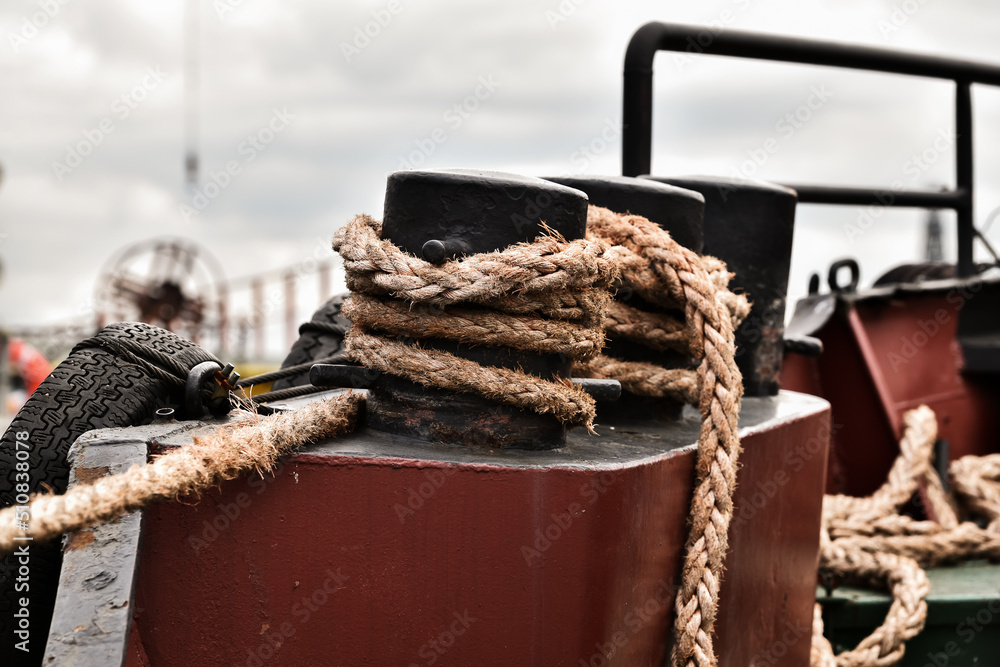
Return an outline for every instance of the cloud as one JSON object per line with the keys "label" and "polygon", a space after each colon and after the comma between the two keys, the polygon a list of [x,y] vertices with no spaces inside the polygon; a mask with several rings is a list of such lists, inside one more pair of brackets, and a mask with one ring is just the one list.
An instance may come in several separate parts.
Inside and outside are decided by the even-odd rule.
{"label": "cloud", "polygon": [[[266,125],[275,109],[287,109],[296,119],[248,164],[189,227],[183,225],[177,206],[191,200],[183,185],[183,3],[124,3],[107,0],[70,1],[16,53],[7,42],[39,5],[20,0],[0,7],[0,161],[6,173],[0,191],[0,259],[5,267],[0,292],[0,322],[37,323],[72,316],[89,297],[102,263],[124,244],[164,234],[183,234],[212,250],[230,277],[283,266],[309,254],[315,243],[360,210],[380,214],[385,176],[438,126],[449,132],[423,166],[499,168],[535,174],[567,173],[580,164],[573,157],[621,115],[621,68],[625,45],[635,28],[651,19],[708,24],[731,12],[731,28],[782,33],[1000,61],[994,29],[1000,8],[983,0],[924,4],[897,30],[883,36],[878,23],[892,15],[894,2],[778,3],[767,0],[728,0],[706,3],[592,0],[485,3],[401,1],[401,8],[349,61],[343,53],[389,3],[230,0],[231,10],[220,16],[213,3],[202,3],[200,155],[205,174],[241,158],[240,145]],[[728,173],[774,132],[780,118],[803,102],[811,86],[826,83],[837,93],[756,175],[785,180],[883,185],[896,179],[908,157],[931,142],[937,127],[951,124],[950,84],[822,69],[702,58],[679,72],[663,54],[657,60],[654,165],[659,173]],[[792,293],[805,291],[803,267],[824,266],[844,253],[859,256],[868,279],[919,251],[919,212],[899,212],[855,245],[848,243],[842,229],[858,211],[803,206],[799,216]],[[989,154],[986,141],[1000,118],[1000,95],[977,91],[979,219],[1000,200],[993,182],[1000,158]],[[61,183],[53,172],[52,163],[108,116],[116,129]],[[493,76],[504,84],[456,128],[444,121],[446,111],[473,93],[480,76]],[[110,106],[140,83],[148,67],[161,67],[168,77],[124,119],[117,119]],[[621,139],[614,139],[586,165],[590,173],[618,173]],[[952,154],[921,174],[920,186],[952,182]],[[301,304],[303,319],[314,304]],[[549,11],[566,18],[553,24]]]}

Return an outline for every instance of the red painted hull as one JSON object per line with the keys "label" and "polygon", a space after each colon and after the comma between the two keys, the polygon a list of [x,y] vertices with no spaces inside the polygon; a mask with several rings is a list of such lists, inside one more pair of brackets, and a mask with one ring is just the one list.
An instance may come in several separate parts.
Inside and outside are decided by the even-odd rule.
{"label": "red painted hull", "polygon": [[[133,665],[142,652],[153,665],[540,665],[660,665],[667,649],[673,598],[685,536],[695,452],[690,446],[648,454],[647,446],[672,428],[623,434],[617,459],[598,463],[582,448],[576,462],[544,462],[527,452],[514,462],[507,453],[456,456],[444,448],[417,448],[361,434],[292,457],[274,479],[237,479],[206,495],[199,504],[162,503],[147,510],[130,654]],[[746,664],[756,656],[780,665],[807,666],[829,421],[825,402],[784,393],[781,399],[754,399],[777,414],[747,434],[719,622],[720,665]],[[688,419],[681,428],[692,443],[698,424]],[[793,399],[799,406],[792,414],[777,404]],[[569,453],[586,436],[574,437]]]}

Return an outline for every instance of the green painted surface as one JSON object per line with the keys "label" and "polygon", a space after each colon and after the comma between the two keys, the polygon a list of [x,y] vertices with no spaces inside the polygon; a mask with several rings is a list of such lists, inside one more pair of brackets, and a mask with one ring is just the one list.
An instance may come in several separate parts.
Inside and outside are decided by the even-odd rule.
{"label": "green painted surface", "polygon": [[[923,632],[908,642],[905,656],[899,665],[903,667],[991,667],[1000,665],[1000,565],[975,562],[955,567],[927,570],[933,588],[928,597],[928,618]],[[886,592],[847,587],[837,588],[829,598],[821,586],[817,593],[817,601],[822,603],[826,636],[831,639],[836,653],[855,646],[884,620],[892,598]]]}

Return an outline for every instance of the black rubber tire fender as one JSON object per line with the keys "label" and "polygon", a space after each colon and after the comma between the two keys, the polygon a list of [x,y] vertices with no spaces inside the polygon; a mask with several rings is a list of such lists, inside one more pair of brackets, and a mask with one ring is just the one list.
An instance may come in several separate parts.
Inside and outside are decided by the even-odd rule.
{"label": "black rubber tire fender", "polygon": [[[351,326],[351,321],[341,315],[342,301],[351,294],[347,292],[333,297],[314,313],[310,321],[300,326],[299,331],[300,335],[280,367],[285,368],[330,357],[343,350],[344,335]],[[310,371],[306,370],[289,378],[279,379],[273,383],[272,391],[308,385]]]}
{"label": "black rubber tire fender", "polygon": [[[153,376],[148,369],[96,345],[76,348],[41,384],[16,415],[0,441],[0,506],[12,506],[21,491],[33,493],[49,489],[60,494],[65,491],[69,476],[68,449],[79,436],[92,429],[133,426],[151,422],[156,408],[179,407],[183,400],[183,385]],[[31,545],[28,578],[18,586],[18,563],[11,555],[0,561],[0,665],[38,665],[42,660],[57,588],[62,555],[59,540],[47,545]],[[95,337],[102,340],[123,341],[132,346],[167,355],[179,367],[189,369],[202,361],[215,360],[213,356],[193,343],[165,330],[143,323],[116,323],[106,327]],[[17,648],[12,615],[20,597],[28,597],[30,618],[30,650],[27,654]],[[27,461],[17,459],[18,442],[22,451],[28,451]],[[17,591],[26,582],[28,590]]]}

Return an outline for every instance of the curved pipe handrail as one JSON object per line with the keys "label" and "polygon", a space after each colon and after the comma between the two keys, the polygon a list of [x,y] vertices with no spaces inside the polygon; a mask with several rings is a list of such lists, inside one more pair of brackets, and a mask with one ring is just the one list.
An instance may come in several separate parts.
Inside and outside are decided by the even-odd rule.
{"label": "curved pipe handrail", "polygon": [[[626,51],[624,67],[622,172],[627,177],[650,173],[652,138],[653,60],[658,51],[689,51],[706,54],[855,69],[952,80],[956,82],[956,190],[942,193],[898,192],[890,203],[875,199],[876,192],[871,190],[820,186],[798,186],[799,200],[806,203],[855,204],[863,202],[868,194],[869,203],[892,206],[921,206],[951,208],[958,213],[958,273],[964,277],[973,274],[973,149],[971,83],[1000,86],[1000,67],[971,61],[893,51],[886,49],[726,30],[719,32],[703,27],[653,22],[642,26],[633,34]],[[711,37],[706,45],[697,40],[707,34]]]}

